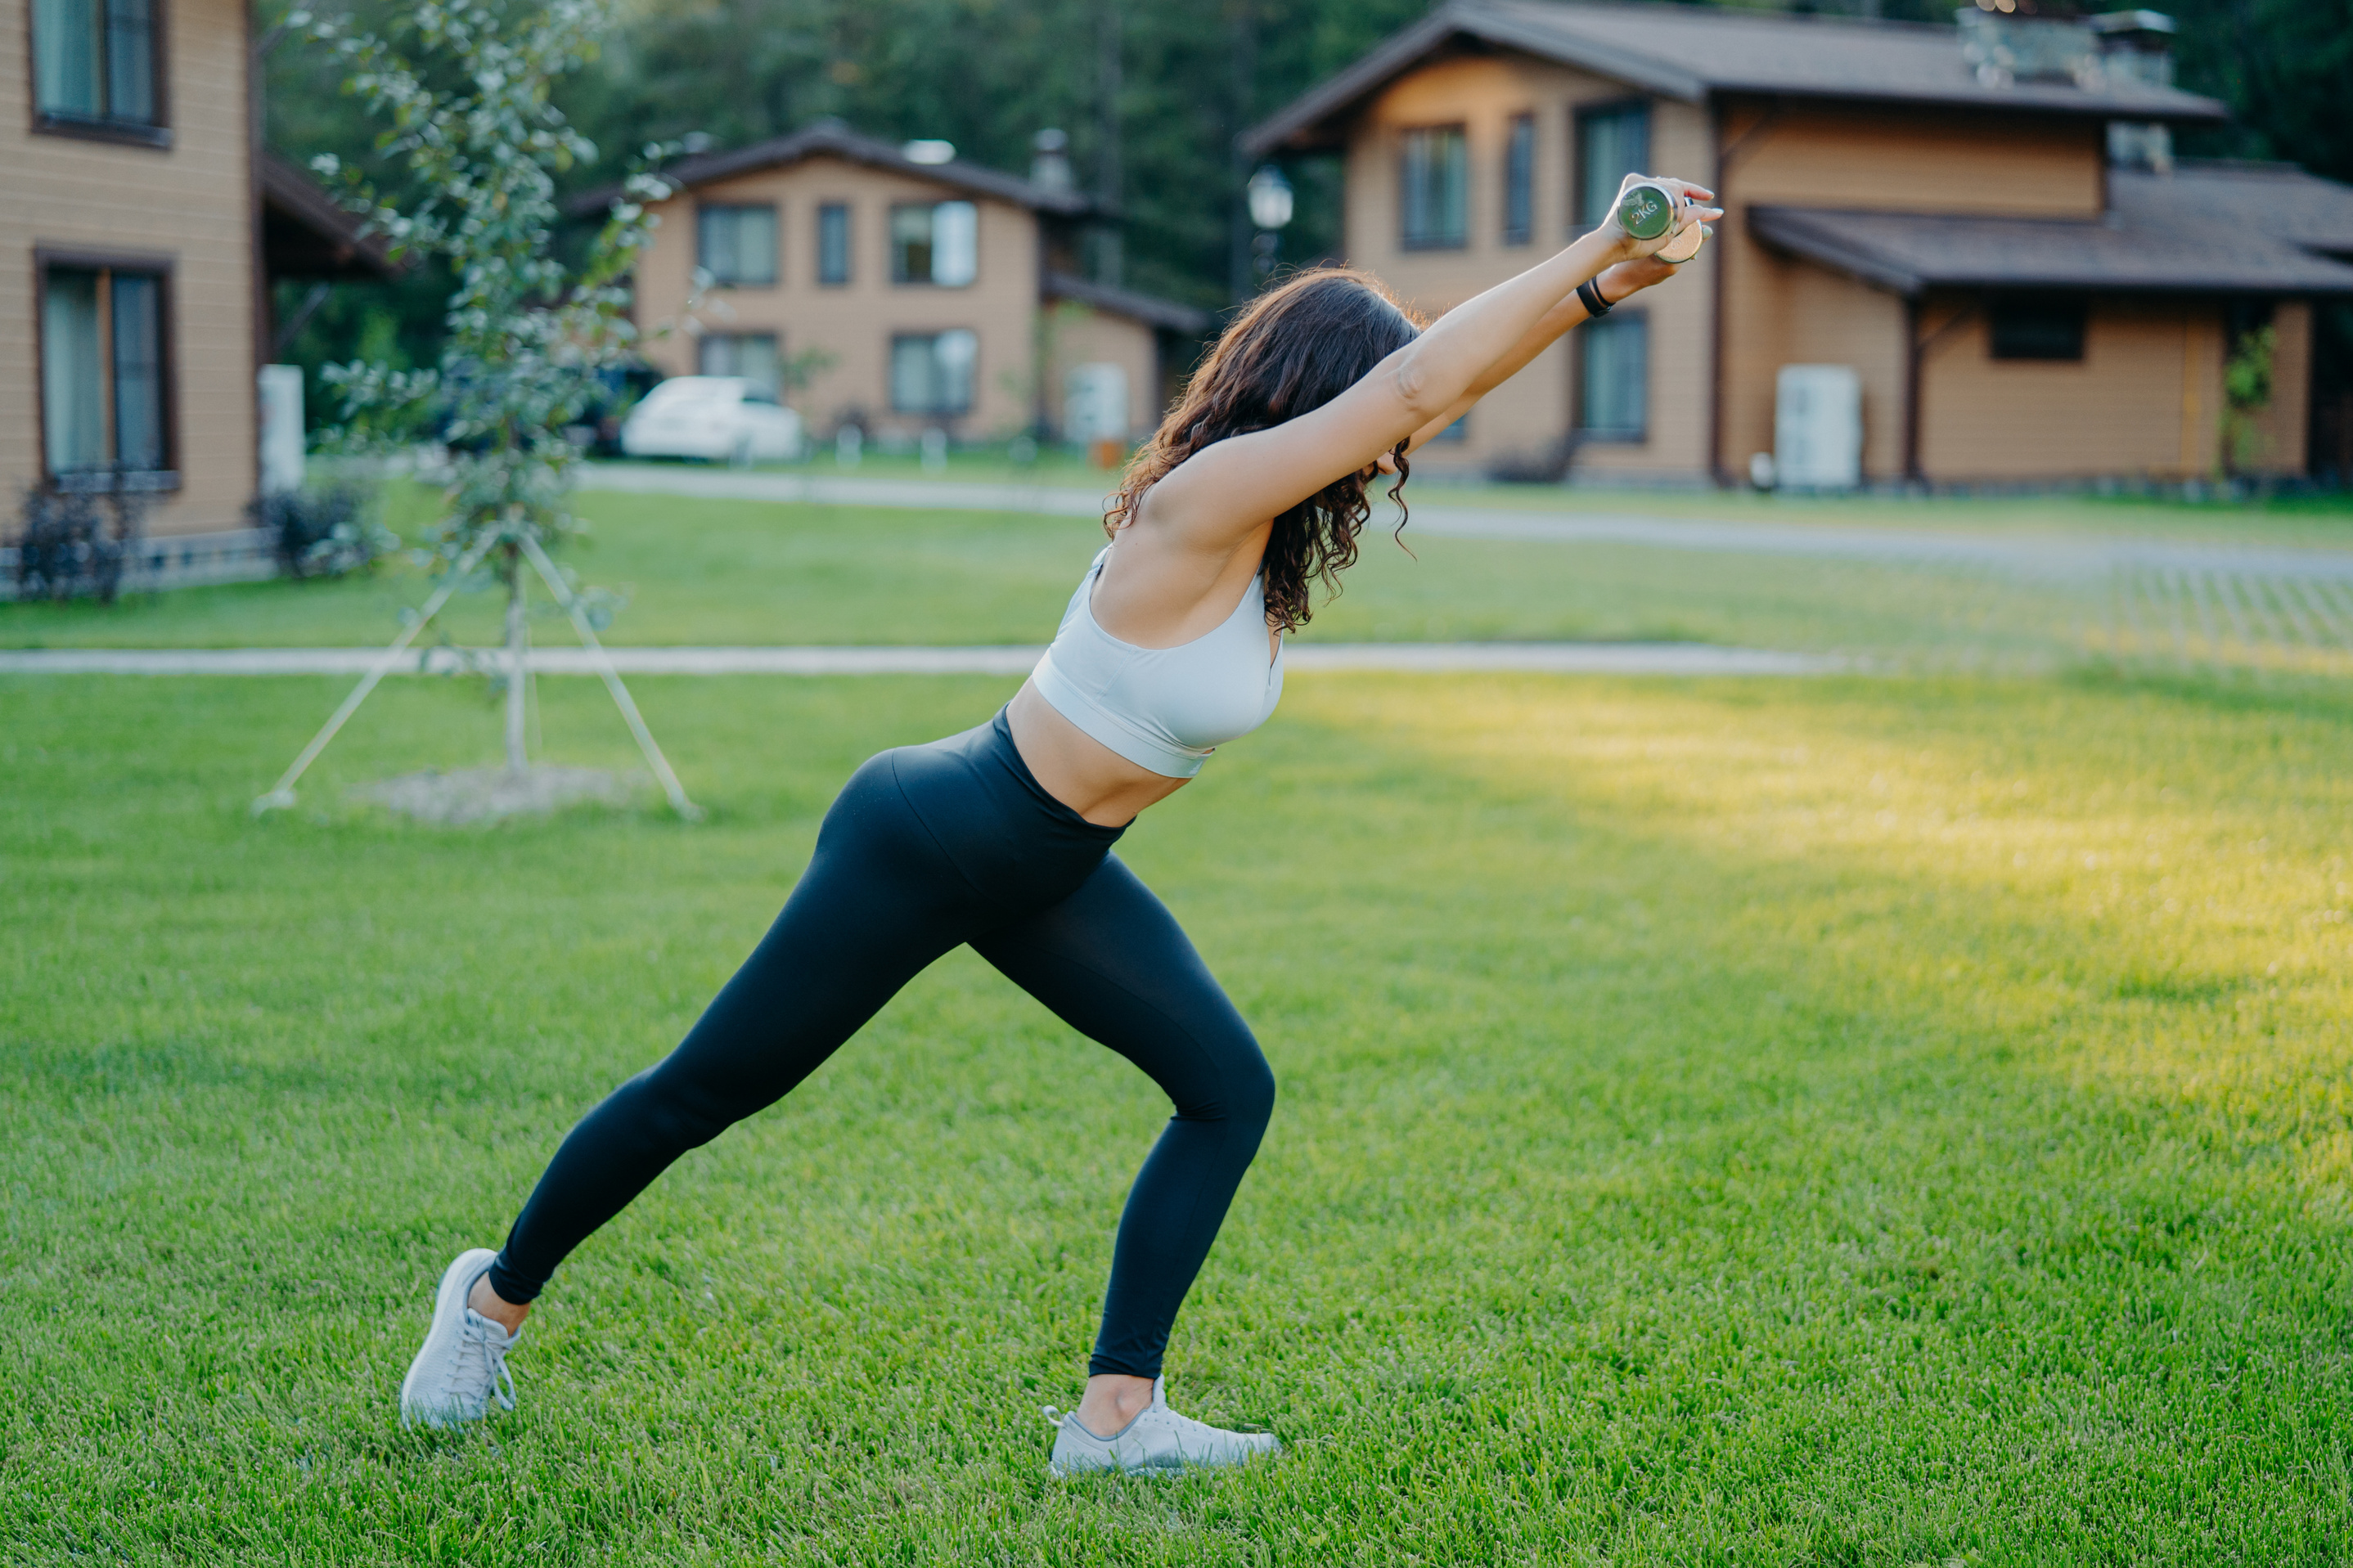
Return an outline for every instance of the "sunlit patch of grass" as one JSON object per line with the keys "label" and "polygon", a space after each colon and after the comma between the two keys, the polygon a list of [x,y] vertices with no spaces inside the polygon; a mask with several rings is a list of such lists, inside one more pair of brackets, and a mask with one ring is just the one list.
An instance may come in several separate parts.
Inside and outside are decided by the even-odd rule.
{"label": "sunlit patch of grass", "polygon": [[2353,1114],[2353,706],[2329,687],[2274,697],[2119,685],[1841,684],[1802,701],[1641,688],[1609,693],[1501,681],[1428,705],[1318,688],[1314,702],[1340,701],[1343,721],[1399,732],[1435,764],[1608,816],[1626,831],[1680,844],[1746,881],[1773,869],[1777,897],[1725,910],[1726,942],[1757,952],[1803,946],[1810,964],[1835,963],[1846,984],[1915,994],[1919,1005],[2024,1034],[2045,1070],[2227,1112],[2250,1135],[2337,1148]]}

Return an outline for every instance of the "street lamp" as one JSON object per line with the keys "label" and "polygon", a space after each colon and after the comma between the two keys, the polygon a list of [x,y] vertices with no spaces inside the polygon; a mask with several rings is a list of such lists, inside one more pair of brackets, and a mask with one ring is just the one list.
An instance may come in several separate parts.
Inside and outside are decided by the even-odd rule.
{"label": "street lamp", "polygon": [[1279,231],[1290,223],[1293,211],[1293,190],[1278,167],[1269,164],[1261,166],[1246,184],[1246,204],[1250,220],[1258,232],[1252,243],[1254,271],[1262,280],[1273,272],[1279,246]]}

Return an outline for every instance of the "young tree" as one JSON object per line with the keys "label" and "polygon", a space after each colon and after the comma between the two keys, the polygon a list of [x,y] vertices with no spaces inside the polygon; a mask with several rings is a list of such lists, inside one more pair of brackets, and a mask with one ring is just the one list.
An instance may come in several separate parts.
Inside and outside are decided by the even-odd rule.
{"label": "young tree", "polygon": [[[404,209],[332,156],[316,160],[321,174],[343,180],[350,204],[388,237],[395,253],[441,257],[456,280],[438,366],[409,372],[363,362],[328,368],[325,377],[347,405],[347,445],[381,449],[434,429],[449,451],[444,516],[431,541],[441,581],[426,611],[388,654],[385,666],[451,592],[486,567],[506,592],[506,762],[511,772],[526,769],[527,577],[540,575],[590,647],[597,646],[586,607],[547,551],[576,528],[565,501],[577,451],[565,434],[601,392],[597,373],[624,362],[635,339],[624,279],[651,236],[646,204],[670,193],[649,166],[638,167],[576,268],[554,254],[556,175],[596,154],[550,99],[554,83],[593,58],[612,20],[610,0],[428,0],[397,11],[386,36],[297,11],[288,24],[331,48],[347,71],[343,90],[362,100],[382,125],[377,149],[406,172],[417,195]],[[608,663],[605,678],[676,806],[691,809]],[[373,673],[262,805],[284,804],[299,773],[375,681]]]}

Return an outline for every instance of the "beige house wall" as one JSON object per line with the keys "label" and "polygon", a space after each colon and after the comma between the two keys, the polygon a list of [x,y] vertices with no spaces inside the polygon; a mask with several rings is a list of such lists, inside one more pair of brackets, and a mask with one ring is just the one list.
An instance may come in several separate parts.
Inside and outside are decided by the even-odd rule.
{"label": "beige house wall", "polygon": [[[2105,162],[2105,132],[2097,123],[1945,114],[1902,114],[1825,106],[1776,109],[1736,105],[1724,113],[1716,167],[1726,216],[1718,231],[1724,314],[1717,464],[1729,476],[1744,472],[1751,453],[1773,449],[1777,373],[1788,363],[1841,363],[1856,368],[1864,388],[1865,479],[1894,481],[1904,475],[1905,310],[1900,298],[1770,251],[1748,233],[1748,208],[1773,204],[2082,218],[2103,210]],[[1923,437],[1932,420],[1924,403]]]}
{"label": "beige house wall", "polygon": [[[786,397],[820,434],[854,415],[873,433],[909,435],[943,422],[958,437],[1000,436],[1029,426],[1035,407],[1034,350],[1041,261],[1039,223],[1029,209],[942,184],[826,155],[698,187],[653,208],[661,221],[638,274],[635,309],[647,359],[668,374],[694,374],[702,332],[775,332],[786,356],[814,349],[833,356],[833,365]],[[894,203],[973,200],[979,212],[976,281],[963,288],[891,281],[888,216]],[[969,329],[978,336],[972,411],[955,420],[892,412],[887,371],[892,334]],[[716,289],[693,300],[698,205],[775,204],[778,210],[778,284]],[[851,215],[850,282],[824,287],[817,282],[818,209],[832,202],[849,205]]]}
{"label": "beige house wall", "polygon": [[[1432,318],[1552,254],[1575,236],[1575,116],[1580,108],[1628,100],[1636,94],[1609,79],[1521,57],[1495,56],[1440,61],[1403,77],[1371,101],[1351,128],[1346,153],[1345,247],[1349,262],[1379,275],[1409,307]],[[1713,325],[1712,246],[1677,279],[1641,299],[1649,318],[1651,402],[1644,441],[1586,445],[1577,455],[1581,472],[1691,477],[1704,468],[1708,347]],[[1574,411],[1574,333],[1482,402],[1470,416],[1464,440],[1426,446],[1416,460],[1425,472],[1475,471],[1502,456],[1547,450],[1570,428]],[[1410,128],[1460,122],[1465,129],[1470,177],[1467,243],[1458,249],[1407,250],[1399,228],[1400,135]],[[1707,159],[1707,120],[1703,110],[1675,101],[1651,100],[1652,164],[1661,170],[1701,172]],[[1503,242],[1505,161],[1510,121],[1532,113],[1535,128],[1531,238],[1522,245]]]}
{"label": "beige house wall", "polygon": [[256,326],[258,259],[248,110],[248,16],[241,0],[173,0],[164,6],[168,150],[31,132],[28,0],[0,0],[0,533],[14,532],[18,495],[42,477],[36,250],[164,259],[169,266],[169,443],[182,483],[147,515],[151,533],[173,534],[240,528],[257,481]]}
{"label": "beige house wall", "polygon": [[1143,439],[1155,429],[1163,411],[1158,346],[1153,328],[1071,300],[1050,302],[1039,318],[1045,365],[1045,418],[1050,428],[1062,428],[1067,374],[1072,367],[1092,363],[1114,363],[1124,371],[1127,384],[1130,439]]}
{"label": "beige house wall", "polygon": [[2220,459],[2224,324],[2221,307],[2205,302],[2094,300],[2087,323],[2084,360],[2071,363],[1993,360],[1984,311],[1968,304],[1946,331],[1935,330],[1950,307],[1928,313],[1935,337],[1922,361],[1921,468],[1930,482],[2056,480],[2129,474],[2174,479],[2212,475]]}

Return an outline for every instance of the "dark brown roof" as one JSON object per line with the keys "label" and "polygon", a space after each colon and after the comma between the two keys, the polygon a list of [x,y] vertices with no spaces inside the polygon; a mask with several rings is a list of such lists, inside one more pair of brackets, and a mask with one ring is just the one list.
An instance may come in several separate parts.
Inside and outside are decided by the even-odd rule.
{"label": "dark brown roof", "polygon": [[2104,218],[2072,220],[1847,211],[1767,205],[1749,209],[1749,230],[1768,245],[1910,297],[1934,288],[1986,288],[2067,291],[2278,295],[2353,295],[2353,268],[2209,203],[2209,180],[2117,175],[2112,208]]}
{"label": "dark brown roof", "polygon": [[1094,282],[1064,273],[1048,272],[1042,281],[1041,294],[1048,299],[1066,299],[1158,329],[1202,339],[1209,333],[1215,318],[1209,312],[1125,289]]}
{"label": "dark brown roof", "polygon": [[[1068,216],[1095,213],[1098,205],[1082,192],[1039,184],[1021,177],[956,158],[942,163],[919,163],[906,156],[901,144],[858,133],[838,120],[821,120],[798,132],[734,150],[690,156],[665,169],[661,176],[681,190],[825,154],[897,172],[1039,211]],[[567,204],[573,213],[585,216],[604,212],[622,193],[617,185],[589,192]]]}
{"label": "dark brown roof", "polygon": [[2240,231],[2285,239],[2308,249],[2353,258],[2353,187],[2310,174],[2292,163],[2183,159],[2170,174],[2116,170],[2111,173],[2111,201],[2122,211],[2187,209],[2227,222]]}
{"label": "dark brown roof", "polygon": [[2207,98],[2112,77],[2093,89],[2064,82],[1982,83],[1964,59],[1958,30],[1951,26],[1869,21],[1654,5],[1567,4],[1556,0],[1449,0],[1446,4],[1242,135],[1241,145],[1254,156],[1282,148],[1330,146],[1339,139],[1344,121],[1368,97],[1433,55],[1460,49],[1508,49],[1580,68],[1666,97],[1696,103],[1727,93],[1754,93],[2168,121],[2219,121],[2228,117],[2223,105]]}
{"label": "dark brown roof", "polygon": [[327,279],[390,278],[405,268],[391,260],[384,235],[363,232],[364,218],[343,208],[309,172],[276,152],[264,149],[257,169],[262,213],[262,247],[265,270],[269,277]]}

